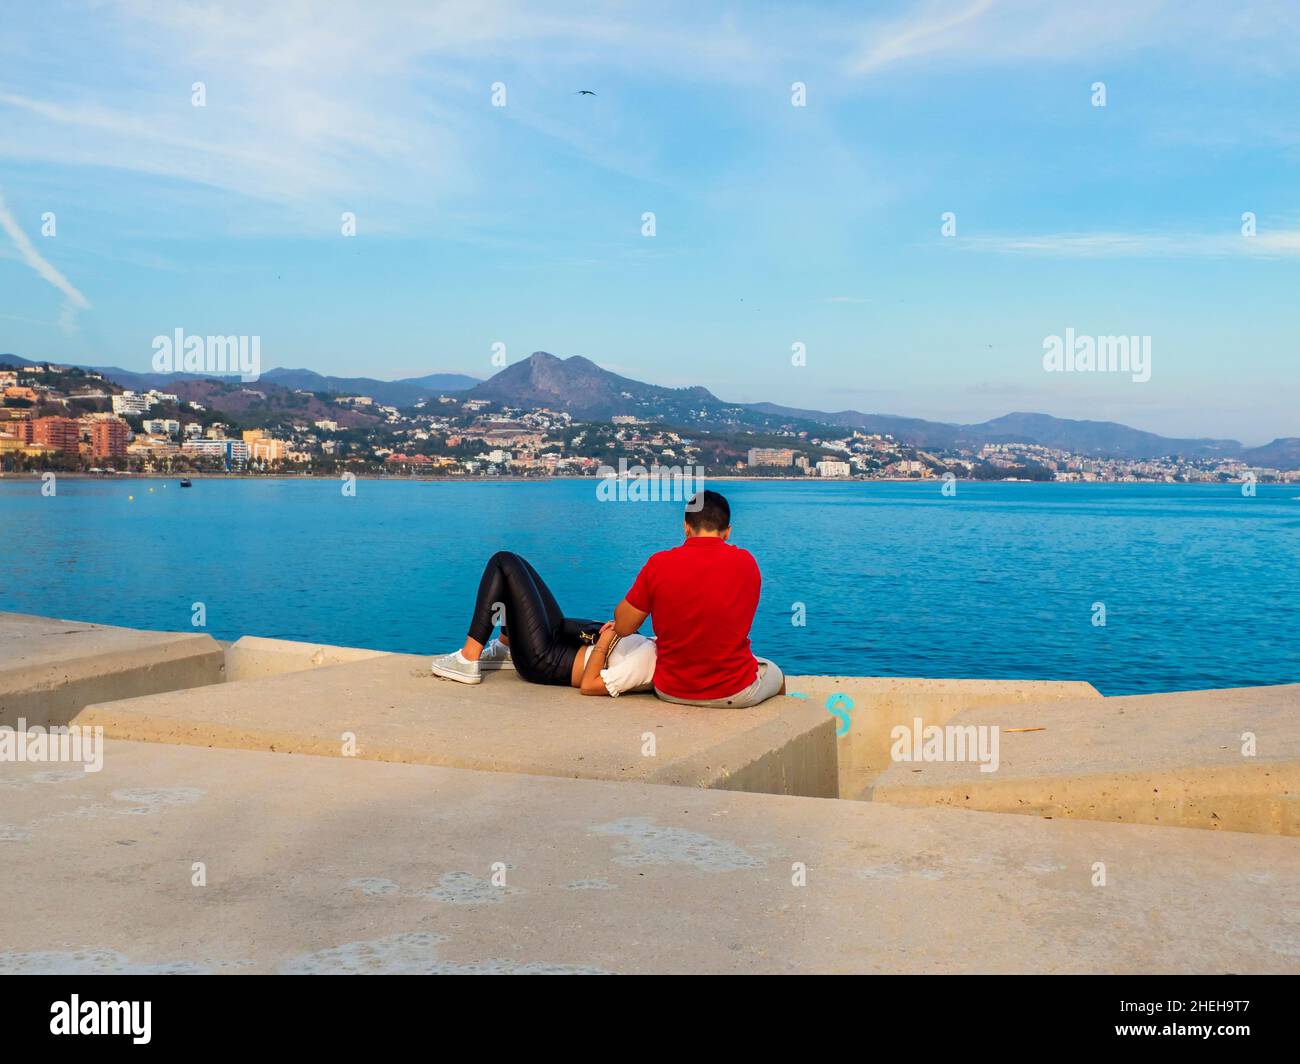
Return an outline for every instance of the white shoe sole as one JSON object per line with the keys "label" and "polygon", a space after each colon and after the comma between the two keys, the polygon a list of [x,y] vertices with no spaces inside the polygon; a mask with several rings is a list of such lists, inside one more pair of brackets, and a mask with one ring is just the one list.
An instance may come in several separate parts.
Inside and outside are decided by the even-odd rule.
{"label": "white shoe sole", "polygon": [[475,685],[481,683],[481,675],[466,676],[465,674],[443,669],[436,664],[431,664],[431,670],[434,675],[468,685]]}

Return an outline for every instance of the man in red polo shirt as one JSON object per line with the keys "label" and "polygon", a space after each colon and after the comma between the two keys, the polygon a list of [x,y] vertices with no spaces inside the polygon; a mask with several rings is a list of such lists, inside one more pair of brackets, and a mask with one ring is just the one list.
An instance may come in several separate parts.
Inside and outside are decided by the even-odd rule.
{"label": "man in red polo shirt", "polygon": [[615,613],[615,634],[621,637],[633,633],[651,615],[659,651],[653,681],[656,694],[665,700],[686,705],[748,707],[784,691],[784,677],[775,663],[751,654],[749,633],[759,600],[761,579],[756,561],[746,550],[730,545],[730,508],[723,495],[707,490],[687,504],[683,545],[651,555]]}

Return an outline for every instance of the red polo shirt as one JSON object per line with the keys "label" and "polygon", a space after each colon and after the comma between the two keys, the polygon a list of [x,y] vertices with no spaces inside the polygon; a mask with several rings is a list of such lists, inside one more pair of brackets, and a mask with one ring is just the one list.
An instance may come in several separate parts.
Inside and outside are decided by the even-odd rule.
{"label": "red polo shirt", "polygon": [[672,697],[696,700],[724,699],[741,691],[755,680],[758,666],[750,648],[749,634],[760,596],[761,576],[753,555],[716,537],[689,536],[681,546],[651,555],[625,598],[638,611],[651,614],[659,648],[653,686]]}

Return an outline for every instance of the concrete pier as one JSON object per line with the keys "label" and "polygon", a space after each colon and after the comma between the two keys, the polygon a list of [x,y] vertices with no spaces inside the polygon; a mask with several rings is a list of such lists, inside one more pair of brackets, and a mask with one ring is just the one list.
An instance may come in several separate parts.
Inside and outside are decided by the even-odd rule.
{"label": "concrete pier", "polygon": [[[634,694],[611,700],[525,683],[506,670],[471,688],[432,677],[427,658],[246,637],[223,651],[210,638],[0,615],[0,720],[105,728],[102,768],[0,759],[0,893],[29,900],[0,910],[0,972],[1300,972],[1300,843],[1297,838],[1300,685],[1110,698],[1079,682],[789,676],[788,694],[748,710],[698,710]],[[998,730],[997,771],[980,773],[977,761],[894,761],[892,729],[920,726]]]}
{"label": "concrete pier", "polygon": [[1293,839],[893,806],[317,757],[108,741],[102,773],[34,765],[5,765],[0,780],[0,895],[24,902],[0,907],[0,972],[720,972],[724,973],[903,972],[1300,972],[1300,847]]}

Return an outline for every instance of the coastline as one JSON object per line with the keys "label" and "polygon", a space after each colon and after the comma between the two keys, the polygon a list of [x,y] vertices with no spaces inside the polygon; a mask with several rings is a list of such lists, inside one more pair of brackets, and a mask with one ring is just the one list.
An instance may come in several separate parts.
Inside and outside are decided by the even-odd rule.
{"label": "coastline", "polygon": [[[39,479],[45,472],[52,472],[60,479],[99,481],[127,481],[232,480],[263,481],[340,480],[343,473],[230,473],[192,472],[165,474],[121,471],[107,474],[46,470],[17,473],[0,471],[0,482]],[[600,481],[598,476],[549,475],[536,477],[463,475],[442,477],[406,475],[395,476],[370,473],[352,473],[356,480],[396,482],[440,483],[531,483]],[[847,478],[717,475],[702,478],[710,482],[726,482],[834,484],[944,484],[940,477]],[[1179,487],[1203,485],[1220,486],[1238,486],[1239,481],[1218,481],[1098,480],[1091,481],[1006,479],[1002,480],[978,480],[974,478],[955,478],[954,482],[964,484],[1013,484],[1074,486],[1131,484],[1136,485]],[[1287,481],[1260,481],[1261,485],[1289,486]]]}

